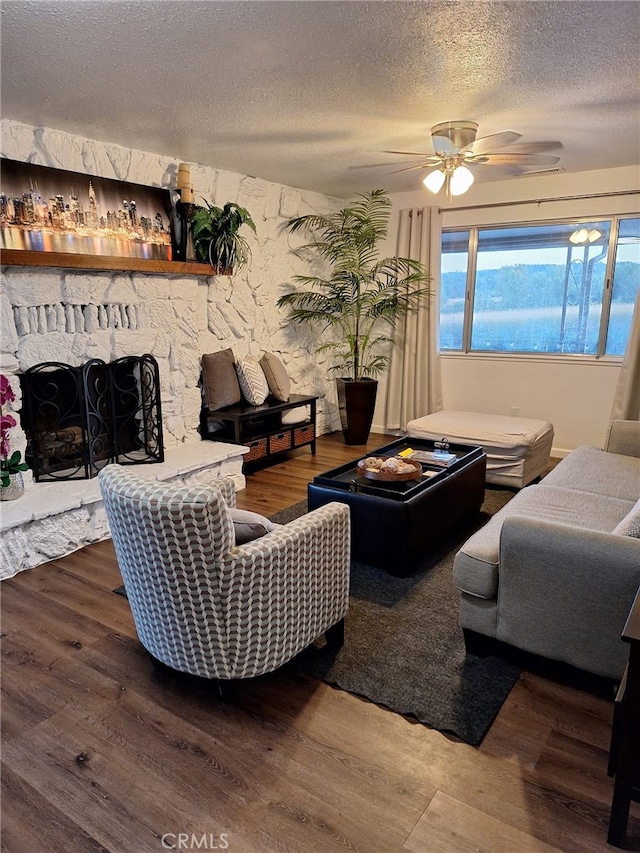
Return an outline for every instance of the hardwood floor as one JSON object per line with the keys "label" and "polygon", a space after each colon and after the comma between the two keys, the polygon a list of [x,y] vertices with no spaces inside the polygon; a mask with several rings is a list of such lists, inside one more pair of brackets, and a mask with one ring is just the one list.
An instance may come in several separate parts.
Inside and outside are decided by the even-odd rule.
{"label": "hardwood floor", "polygon": [[[234,853],[353,851],[363,853],[533,853],[605,851],[612,782],[606,774],[612,703],[524,672],[479,748],[474,748],[311,678],[282,672],[239,684],[232,698],[221,702],[209,685],[194,686],[155,671],[137,640],[126,600],[110,591],[121,582],[110,540],[23,573],[2,583],[2,773],[3,851],[19,853],[64,853],[226,849]],[[321,437],[315,459],[305,447],[266,469],[250,474],[237,504],[269,515],[307,496],[305,487],[314,474],[361,454],[361,448],[345,448],[340,435]],[[633,804],[627,848],[640,851],[640,808]],[[381,445],[383,437],[372,435],[368,449]]]}

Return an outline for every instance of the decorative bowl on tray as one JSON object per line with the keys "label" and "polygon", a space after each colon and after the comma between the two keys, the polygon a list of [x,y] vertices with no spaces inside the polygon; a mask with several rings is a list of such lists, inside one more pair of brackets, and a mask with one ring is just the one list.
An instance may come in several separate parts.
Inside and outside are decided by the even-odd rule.
{"label": "decorative bowl on tray", "polygon": [[401,459],[397,457],[369,457],[359,461],[357,466],[359,475],[368,479],[391,482],[397,482],[418,479],[422,476],[422,466],[420,462],[416,461]]}

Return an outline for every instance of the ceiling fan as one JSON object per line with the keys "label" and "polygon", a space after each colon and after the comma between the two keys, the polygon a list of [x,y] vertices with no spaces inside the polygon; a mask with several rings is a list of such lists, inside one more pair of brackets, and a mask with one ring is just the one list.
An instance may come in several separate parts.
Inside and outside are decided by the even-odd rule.
{"label": "ceiling fan", "polygon": [[431,134],[434,154],[391,150],[382,153],[398,154],[421,158],[419,163],[405,161],[388,165],[404,166],[391,172],[395,173],[419,169],[432,168],[423,181],[428,190],[437,193],[444,186],[448,198],[465,193],[474,182],[474,176],[469,167],[484,166],[500,167],[502,172],[508,174],[518,174],[528,167],[551,166],[557,163],[561,157],[548,155],[542,152],[563,148],[559,141],[546,141],[526,143],[516,143],[522,135],[511,130],[477,138],[478,123],[464,120],[442,122],[432,127]]}

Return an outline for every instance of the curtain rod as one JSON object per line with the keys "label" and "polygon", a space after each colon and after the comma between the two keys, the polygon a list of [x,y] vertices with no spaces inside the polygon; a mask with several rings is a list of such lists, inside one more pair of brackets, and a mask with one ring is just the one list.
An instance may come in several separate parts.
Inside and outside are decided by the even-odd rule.
{"label": "curtain rod", "polygon": [[514,201],[482,204],[441,208],[438,209],[438,213],[453,212],[476,209],[485,209],[528,204],[539,204],[549,202],[571,201],[576,200],[623,196],[640,194],[640,190],[626,190],[628,191],[607,192],[591,194],[556,197],[518,201]]}

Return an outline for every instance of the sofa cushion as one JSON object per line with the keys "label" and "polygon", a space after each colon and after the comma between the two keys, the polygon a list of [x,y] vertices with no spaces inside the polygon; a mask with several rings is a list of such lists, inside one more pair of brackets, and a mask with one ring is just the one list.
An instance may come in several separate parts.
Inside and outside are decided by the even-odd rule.
{"label": "sofa cushion", "polygon": [[280,526],[271,521],[267,518],[257,513],[230,507],[229,513],[234,526],[236,545],[241,545],[254,540],[274,530]]}
{"label": "sofa cushion", "polygon": [[241,358],[236,361],[236,369],[240,387],[245,398],[250,405],[262,405],[269,394],[269,387],[263,369],[255,358],[249,357]]}
{"label": "sofa cushion", "polygon": [[574,450],[555,467],[544,479],[544,484],[558,486],[618,498],[635,502],[640,498],[640,458],[611,453],[591,446],[580,446]]}
{"label": "sofa cushion", "polygon": [[272,353],[265,352],[260,361],[260,364],[264,372],[269,388],[271,395],[276,399],[283,402],[288,402],[291,391],[291,383],[286,369],[284,365],[278,357]]}
{"label": "sofa cushion", "polygon": [[549,485],[546,477],[542,484],[529,486],[518,493],[463,545],[455,558],[453,573],[455,586],[469,594],[489,599],[497,597],[498,585],[501,528],[505,517],[520,516],[610,533],[632,508],[631,502],[616,498]]}
{"label": "sofa cushion", "polygon": [[619,523],[614,529],[612,533],[640,539],[640,499],[632,509]]}
{"label": "sofa cushion", "polygon": [[235,367],[234,356],[231,349],[220,351],[202,356],[202,386],[205,404],[208,409],[212,411],[238,403],[241,399],[241,392]]}
{"label": "sofa cushion", "polygon": [[615,419],[610,422],[607,436],[604,447],[606,451],[629,456],[640,457],[640,423],[636,420]]}

